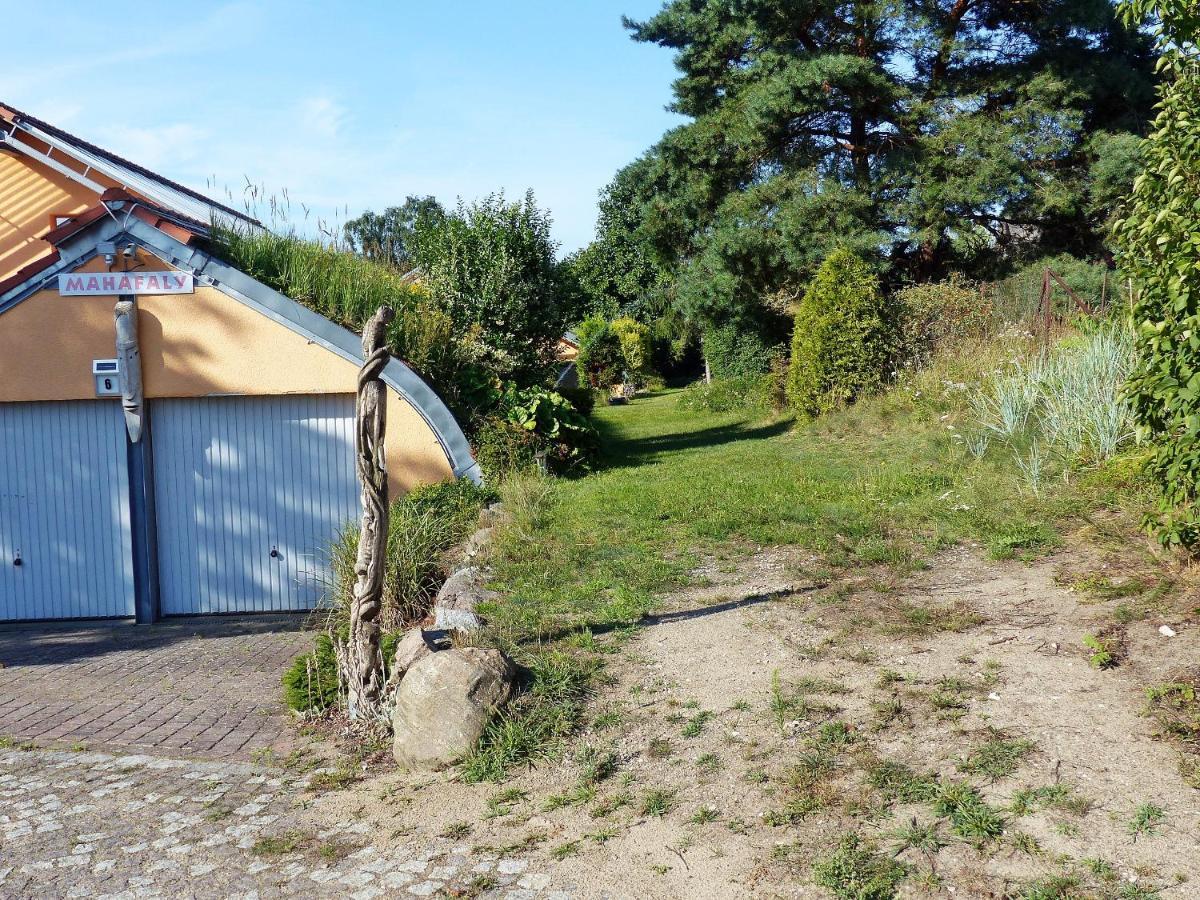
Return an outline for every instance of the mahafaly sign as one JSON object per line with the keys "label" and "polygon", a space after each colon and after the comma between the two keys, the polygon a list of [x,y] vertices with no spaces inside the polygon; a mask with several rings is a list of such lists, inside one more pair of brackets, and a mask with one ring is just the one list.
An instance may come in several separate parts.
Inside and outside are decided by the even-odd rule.
{"label": "mahafaly sign", "polygon": [[194,293],[193,274],[174,271],[146,271],[138,272],[59,274],[58,279],[59,294],[63,296],[148,295],[179,294]]}

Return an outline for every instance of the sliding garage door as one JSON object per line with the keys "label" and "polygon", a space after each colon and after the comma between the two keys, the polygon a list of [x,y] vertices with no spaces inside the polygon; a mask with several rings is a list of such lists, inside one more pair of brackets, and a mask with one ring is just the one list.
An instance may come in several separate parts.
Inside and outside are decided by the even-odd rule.
{"label": "sliding garage door", "polygon": [[356,516],[358,492],[354,468],[354,397],[350,395],[301,395],[160,400],[152,404],[153,446],[161,610],[164,615],[307,610],[319,604],[328,581],[328,547],[342,528]]}
{"label": "sliding garage door", "polygon": [[134,589],[124,420],[119,403],[109,401],[0,403],[0,621],[125,617],[134,615]]}

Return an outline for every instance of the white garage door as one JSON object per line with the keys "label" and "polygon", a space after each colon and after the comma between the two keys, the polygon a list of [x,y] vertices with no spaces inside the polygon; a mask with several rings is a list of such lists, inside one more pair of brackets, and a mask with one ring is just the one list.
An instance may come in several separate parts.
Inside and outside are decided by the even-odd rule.
{"label": "white garage door", "polygon": [[161,611],[165,615],[307,610],[319,604],[328,580],[328,548],[342,527],[356,516],[358,497],[354,465],[354,395],[163,399],[152,403],[152,424]]}
{"label": "white garage door", "polygon": [[124,421],[119,404],[111,401],[0,404],[0,621],[119,617],[134,616],[134,584]]}

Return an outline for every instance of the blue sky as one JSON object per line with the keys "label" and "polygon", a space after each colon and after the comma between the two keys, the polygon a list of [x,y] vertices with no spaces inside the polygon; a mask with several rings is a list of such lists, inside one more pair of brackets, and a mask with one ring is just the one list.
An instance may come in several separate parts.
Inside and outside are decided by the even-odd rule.
{"label": "blue sky", "polygon": [[[592,237],[597,193],[619,167],[637,156],[680,119],[666,112],[674,71],[669,50],[633,43],[619,23],[622,14],[645,19],[661,6],[660,0],[461,0],[340,3],[296,2],[173,3],[127,2],[102,8],[91,2],[67,0],[53,4],[15,4],[4,12],[6,32],[23,38],[7,42],[0,60],[0,99],[193,187],[221,195],[227,187],[240,207],[247,179],[279,198],[287,189],[295,222],[310,231],[317,217],[336,224],[364,210],[400,203],[407,194],[433,194],[448,205],[501,189],[515,197],[529,187],[554,217],[554,234],[567,253]],[[300,200],[313,209],[305,225]]]}

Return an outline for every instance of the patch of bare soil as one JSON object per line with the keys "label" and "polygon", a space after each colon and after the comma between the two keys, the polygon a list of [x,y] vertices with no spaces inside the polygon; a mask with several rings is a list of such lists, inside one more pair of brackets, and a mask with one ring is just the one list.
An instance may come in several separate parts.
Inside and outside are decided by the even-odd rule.
{"label": "patch of bare soil", "polygon": [[[828,897],[837,883],[849,890],[875,873],[904,897],[1197,897],[1200,892],[1200,794],[1183,781],[1176,746],[1155,736],[1156,721],[1146,715],[1146,686],[1165,682],[1200,657],[1200,628],[1176,615],[1168,638],[1155,617],[1124,623],[1119,666],[1095,669],[1081,640],[1108,623],[1110,608],[1064,586],[1074,578],[1065,559],[997,564],[966,548],[940,555],[929,569],[899,583],[853,572],[853,587],[813,584],[805,574],[816,561],[788,550],[764,551],[732,570],[715,562],[699,573],[708,583],[664,599],[663,611],[613,656],[589,725],[572,748],[501,785],[464,785],[449,772],[424,779],[393,772],[317,798],[308,813],[321,823],[354,819],[389,842],[441,837],[482,854],[525,858],[557,888],[580,898]],[[876,855],[842,855],[842,867],[819,866],[851,832]],[[460,896],[490,895],[487,879],[462,887]],[[884,891],[842,896],[887,897]],[[903,881],[889,858],[906,867]]]}

